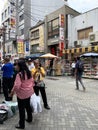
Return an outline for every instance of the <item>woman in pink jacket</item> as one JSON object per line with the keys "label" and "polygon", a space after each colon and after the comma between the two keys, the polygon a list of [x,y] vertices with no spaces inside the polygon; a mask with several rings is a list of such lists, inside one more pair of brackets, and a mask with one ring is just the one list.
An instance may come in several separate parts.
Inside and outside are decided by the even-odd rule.
{"label": "woman in pink jacket", "polygon": [[16,65],[16,67],[15,67],[18,72],[16,76],[16,77],[13,88],[10,95],[13,96],[14,93],[16,93],[17,97],[19,112],[19,124],[16,126],[14,126],[18,129],[24,129],[25,127],[25,108],[27,112],[27,116],[26,121],[28,122],[32,122],[32,110],[30,106],[30,98],[31,96],[34,92],[33,88],[34,84],[34,81],[31,75],[31,73],[26,65],[24,61],[19,61]]}

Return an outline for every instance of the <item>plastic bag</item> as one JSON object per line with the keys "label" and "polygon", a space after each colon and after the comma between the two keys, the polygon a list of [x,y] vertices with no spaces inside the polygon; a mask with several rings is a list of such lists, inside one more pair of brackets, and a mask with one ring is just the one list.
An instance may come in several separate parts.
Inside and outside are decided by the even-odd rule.
{"label": "plastic bag", "polygon": [[0,109],[0,124],[4,124],[3,123],[8,117],[8,111],[5,109]]}
{"label": "plastic bag", "polygon": [[35,93],[31,96],[30,100],[30,104],[32,108],[34,113],[37,114],[38,112],[42,112],[41,102],[40,101],[40,97],[38,95],[37,97]]}

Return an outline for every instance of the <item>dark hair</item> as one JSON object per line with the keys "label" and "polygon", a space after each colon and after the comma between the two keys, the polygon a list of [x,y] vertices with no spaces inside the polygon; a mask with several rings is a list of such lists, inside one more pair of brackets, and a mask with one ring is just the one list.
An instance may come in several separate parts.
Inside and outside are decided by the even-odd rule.
{"label": "dark hair", "polygon": [[31,73],[28,68],[25,62],[24,61],[20,61],[16,64],[18,65],[20,70],[18,71],[21,72],[21,78],[25,80],[25,72],[27,74],[27,78],[30,79],[32,77]]}
{"label": "dark hair", "polygon": [[77,57],[77,60],[80,60],[80,57]]}

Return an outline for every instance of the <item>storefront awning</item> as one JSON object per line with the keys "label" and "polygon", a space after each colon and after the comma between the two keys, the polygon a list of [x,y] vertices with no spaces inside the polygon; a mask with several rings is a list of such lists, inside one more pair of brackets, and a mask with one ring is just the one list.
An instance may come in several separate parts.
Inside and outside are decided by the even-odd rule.
{"label": "storefront awning", "polygon": [[76,53],[80,53],[91,52],[98,52],[98,45],[94,46],[83,47],[77,48],[65,49],[65,51],[63,51],[63,54],[65,54],[68,53],[66,54],[72,53],[72,54]]}

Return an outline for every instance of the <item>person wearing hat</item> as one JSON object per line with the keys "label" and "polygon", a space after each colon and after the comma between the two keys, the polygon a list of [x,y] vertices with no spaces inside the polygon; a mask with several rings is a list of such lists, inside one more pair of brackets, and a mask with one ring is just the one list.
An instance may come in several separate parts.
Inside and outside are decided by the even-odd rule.
{"label": "person wearing hat", "polygon": [[31,58],[29,58],[27,62],[27,65],[30,71],[35,67],[33,62]]}

